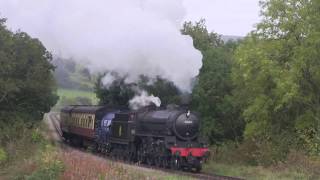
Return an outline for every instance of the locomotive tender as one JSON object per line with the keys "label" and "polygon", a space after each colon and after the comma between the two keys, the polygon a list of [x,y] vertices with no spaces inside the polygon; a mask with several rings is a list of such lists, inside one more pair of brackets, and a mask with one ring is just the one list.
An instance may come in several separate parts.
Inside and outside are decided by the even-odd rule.
{"label": "locomotive tender", "polygon": [[200,123],[197,115],[179,107],[175,106],[169,106],[166,108],[157,108],[154,106],[149,106],[136,111],[111,108],[104,106],[67,106],[61,110],[60,118],[61,116],[60,126],[65,140],[70,142],[74,145],[82,145],[94,147],[93,149],[117,159],[141,163],[145,163],[162,167],[168,167],[176,169],[187,169],[199,172],[203,162],[210,154],[205,142],[199,137],[199,127]]}

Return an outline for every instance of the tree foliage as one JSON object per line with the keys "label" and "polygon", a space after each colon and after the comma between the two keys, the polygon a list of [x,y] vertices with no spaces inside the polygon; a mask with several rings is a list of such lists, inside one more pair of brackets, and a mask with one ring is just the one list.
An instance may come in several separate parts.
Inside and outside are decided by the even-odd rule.
{"label": "tree foliage", "polygon": [[107,75],[103,74],[99,76],[95,86],[95,90],[97,97],[100,101],[98,104],[124,107],[128,107],[129,100],[131,99],[141,91],[144,90],[151,94],[160,98],[162,105],[166,105],[172,103],[179,103],[181,100],[180,92],[176,86],[171,82],[162,78],[158,77],[155,79],[151,79],[145,76],[141,75],[138,81],[133,83],[126,83],[126,76],[122,77],[117,74],[117,73],[113,72],[111,74],[115,77],[111,84],[107,86],[104,84],[102,79]]}
{"label": "tree foliage", "polygon": [[196,48],[201,51],[203,58],[203,65],[197,78],[197,82],[192,93],[192,103],[194,108],[201,113],[202,119],[202,128],[205,135],[208,136],[211,143],[218,143],[227,140],[236,140],[241,138],[244,125],[243,120],[239,116],[239,109],[236,103],[234,103],[232,95],[233,87],[231,79],[231,69],[233,62],[233,57],[234,51],[237,45],[237,42],[230,42],[224,43],[218,34],[212,32],[208,32],[203,19],[194,24],[190,22],[186,22],[183,27],[182,34],[189,35],[193,38],[193,43]]}
{"label": "tree foliage", "polygon": [[283,139],[286,139],[287,148],[296,143],[300,147],[314,153],[320,153],[320,58],[320,2],[316,0],[269,0],[261,3],[263,19],[258,25],[256,30],[249,35],[237,51],[237,63],[234,67],[233,75],[233,79],[237,86],[237,96],[243,109],[243,114],[247,123],[245,130],[245,136],[248,138],[262,139],[283,144]]}
{"label": "tree foliage", "polygon": [[145,90],[151,94],[155,96],[160,98],[163,105],[174,104],[179,104],[183,102],[182,98],[184,98],[179,89],[175,86],[173,82],[167,80],[160,77],[158,77],[152,80],[149,78],[145,76],[140,76],[140,79],[138,83],[138,87]]}
{"label": "tree foliage", "polygon": [[0,113],[1,121],[6,119],[3,115],[4,113],[13,112],[28,114],[33,120],[41,120],[44,113],[49,111],[52,106],[56,103],[57,97],[55,94],[55,84],[52,73],[55,67],[50,62],[52,57],[39,40],[31,38],[29,35],[23,32],[19,32],[13,33],[6,28],[4,19],[0,19],[0,100]]}
{"label": "tree foliage", "polygon": [[95,78],[94,74],[91,74],[88,68],[83,66],[74,59],[70,58],[55,57],[52,61],[52,64],[56,67],[54,73],[54,77],[58,86],[62,88],[71,89],[75,89],[87,91],[92,91],[94,88]]}
{"label": "tree foliage", "polygon": [[121,77],[116,74],[116,78],[110,85],[106,86],[103,82],[102,80],[106,74],[102,74],[98,76],[95,86],[95,90],[96,96],[99,100],[99,104],[104,105],[117,106],[124,107],[128,107],[128,103],[131,98],[133,98],[134,94],[135,94],[133,89],[134,85],[135,84],[129,84],[125,82],[125,77]]}

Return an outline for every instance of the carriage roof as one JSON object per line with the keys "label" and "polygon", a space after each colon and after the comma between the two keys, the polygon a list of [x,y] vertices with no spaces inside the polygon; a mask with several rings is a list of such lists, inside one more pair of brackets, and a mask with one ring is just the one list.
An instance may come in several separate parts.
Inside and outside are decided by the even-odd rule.
{"label": "carriage roof", "polygon": [[70,113],[70,112],[81,113],[98,113],[96,112],[101,111],[106,110],[106,107],[104,106],[98,106],[90,105],[86,106],[82,105],[71,105],[67,106],[61,109],[61,112],[65,112]]}

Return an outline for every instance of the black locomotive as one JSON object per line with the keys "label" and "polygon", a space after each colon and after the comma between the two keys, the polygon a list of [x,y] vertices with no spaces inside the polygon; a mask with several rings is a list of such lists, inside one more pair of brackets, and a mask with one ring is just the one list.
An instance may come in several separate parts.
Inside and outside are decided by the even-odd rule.
{"label": "black locomotive", "polygon": [[175,106],[164,108],[157,108],[153,106],[149,106],[136,111],[115,109],[102,106],[69,106],[61,109],[61,127],[63,135],[66,140],[78,145],[89,144],[97,151],[107,154],[113,158],[163,167],[168,167],[176,169],[188,169],[200,172],[203,161],[208,157],[209,153],[206,143],[199,138],[199,129],[200,121],[197,115],[185,109]]}

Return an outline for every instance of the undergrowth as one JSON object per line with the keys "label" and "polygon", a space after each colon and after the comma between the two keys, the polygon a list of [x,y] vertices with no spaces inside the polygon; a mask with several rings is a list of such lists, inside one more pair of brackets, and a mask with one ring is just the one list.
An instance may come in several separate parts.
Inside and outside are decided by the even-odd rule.
{"label": "undergrowth", "polygon": [[[266,179],[270,180],[277,179],[320,179],[320,158],[315,156],[309,156],[302,151],[292,150],[287,154],[284,160],[280,161],[271,161],[274,155],[275,150],[270,147],[261,148],[258,150],[253,148],[247,143],[239,144],[230,143],[215,147],[211,147],[211,156],[207,163],[204,166],[203,171],[221,175],[241,177],[247,179]],[[262,162],[265,160],[269,161],[266,163]]]}
{"label": "undergrowth", "polygon": [[140,169],[137,167],[110,161],[106,159],[95,156],[89,153],[85,153],[74,149],[60,149],[56,144],[56,143],[50,140],[50,131],[45,123],[35,124],[31,127],[22,122],[18,121],[17,122],[6,126],[0,126],[5,130],[0,132],[0,179],[3,180],[54,180],[59,179],[66,180],[93,179],[91,180],[118,179],[146,179],[150,180],[157,179],[168,179],[172,180],[185,179],[187,178],[182,177],[152,170]]}
{"label": "undergrowth", "polygon": [[63,170],[63,164],[56,158],[58,157],[55,153],[56,149],[45,137],[47,130],[47,126],[43,122],[35,123],[28,123],[18,116],[13,117],[11,116],[7,116],[12,118],[5,123],[0,124],[0,179],[26,179],[30,180],[45,179],[57,179]]}

